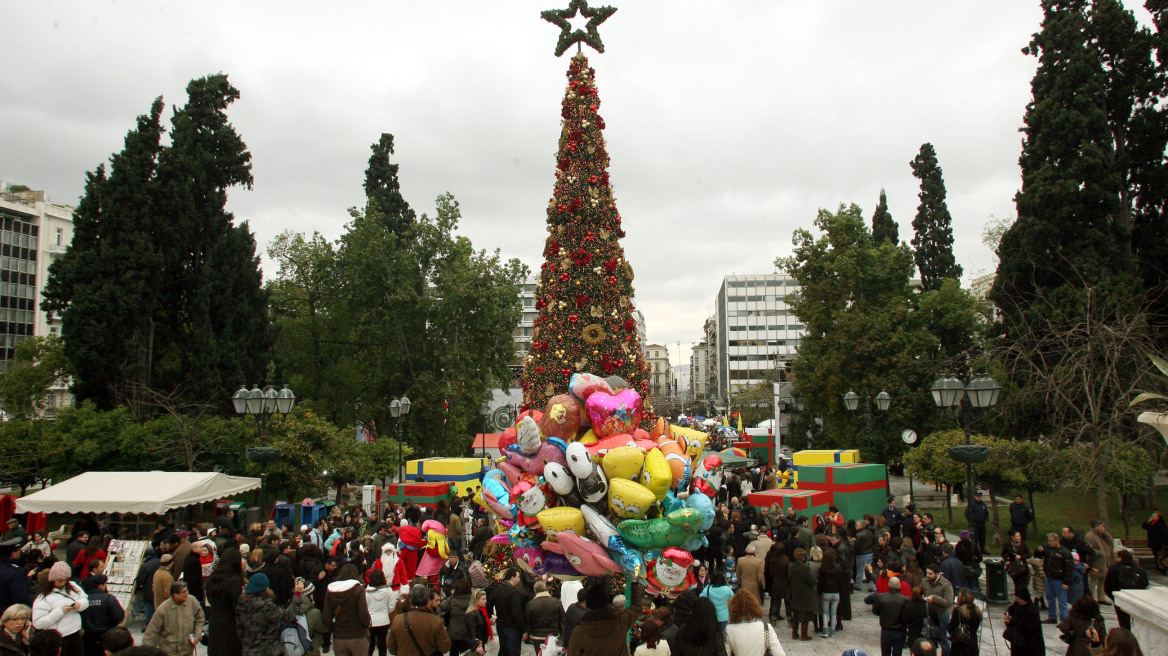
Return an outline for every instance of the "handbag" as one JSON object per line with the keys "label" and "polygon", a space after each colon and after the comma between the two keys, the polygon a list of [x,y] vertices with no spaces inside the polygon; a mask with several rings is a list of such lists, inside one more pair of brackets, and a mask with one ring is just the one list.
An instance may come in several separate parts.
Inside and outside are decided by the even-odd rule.
{"label": "handbag", "polygon": [[931,618],[928,612],[922,621],[921,637],[931,640],[939,639],[941,635],[940,629],[936,623]]}
{"label": "handbag", "polygon": [[766,621],[762,622],[764,630],[763,640],[764,648],[764,656],[772,656],[769,646],[769,625]]}
{"label": "handbag", "polygon": [[[959,617],[957,623],[952,632],[951,633],[950,638],[951,642],[968,642],[972,636],[969,625]],[[961,611],[954,611],[955,613],[959,613]]]}
{"label": "handbag", "polygon": [[1018,578],[1028,573],[1029,569],[1025,561],[1018,559],[1020,560],[1011,560],[1006,566],[1007,574],[1012,578]]}

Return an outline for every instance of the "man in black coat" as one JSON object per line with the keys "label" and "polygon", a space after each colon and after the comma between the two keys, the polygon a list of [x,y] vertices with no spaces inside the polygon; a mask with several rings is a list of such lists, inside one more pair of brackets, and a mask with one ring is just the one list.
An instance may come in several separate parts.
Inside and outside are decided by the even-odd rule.
{"label": "man in black coat", "polygon": [[[1118,560],[1117,564],[1109,568],[1104,583],[1105,594],[1114,601],[1114,592],[1121,590],[1140,590],[1147,589],[1150,585],[1147,573],[1135,561],[1132,553],[1127,550],[1122,550],[1117,553]],[[1131,617],[1116,605],[1115,609],[1118,621],[1121,627],[1131,631]]]}
{"label": "man in black coat", "polygon": [[876,596],[873,605],[873,613],[879,616],[881,652],[881,656],[901,656],[907,636],[905,623],[903,619],[903,611],[909,599],[900,592],[902,582],[900,578],[894,577],[889,580],[889,591]]}
{"label": "man in black coat", "polygon": [[1034,515],[1032,510],[1029,505],[1024,502],[1021,492],[1017,492],[1009,507],[1011,522],[1010,533],[1020,532],[1024,542],[1027,538],[1028,534],[1028,525],[1034,520]]}
{"label": "man in black coat", "polygon": [[887,496],[887,505],[882,514],[885,520],[886,525],[889,531],[890,537],[901,537],[901,528],[904,522],[904,514],[896,505],[896,500],[894,496]]}
{"label": "man in black coat", "polygon": [[483,549],[494,534],[487,522],[486,518],[481,517],[476,520],[476,527],[469,544],[469,548],[475,561],[481,561]]}
{"label": "man in black coat", "polygon": [[493,590],[488,599],[487,614],[494,614],[499,635],[499,656],[520,656],[523,636],[526,628],[523,609],[523,595],[518,588],[521,579],[519,571],[514,568],[508,568],[503,575],[503,582]]}
{"label": "man in black coat", "polygon": [[25,571],[21,565],[19,551],[22,543],[14,538],[0,542],[0,615],[10,606],[15,604],[32,605],[35,594],[29,590],[28,579]]}
{"label": "man in black coat", "polygon": [[17,518],[12,517],[7,520],[7,528],[0,538],[4,542],[15,538],[20,540],[21,543],[26,542],[29,536]]}
{"label": "man in black coat", "polygon": [[985,552],[986,528],[989,516],[989,511],[987,505],[982,498],[982,492],[978,489],[974,494],[974,498],[971,504],[966,507],[965,515],[972,538],[981,552]]}
{"label": "man in black coat", "polygon": [[217,536],[229,541],[234,541],[234,536],[237,529],[234,519],[235,512],[229,509],[214,519],[214,525],[217,532]]}
{"label": "man in black coat", "polygon": [[1073,571],[1074,562],[1070,550],[1063,546],[1060,534],[1050,533],[1046,545],[1035,550],[1034,555],[1043,561],[1043,571],[1045,578],[1045,587],[1048,618],[1043,623],[1056,624],[1066,620],[1069,611],[1068,604],[1068,591]]}
{"label": "man in black coat", "polygon": [[573,631],[587,612],[587,605],[585,600],[586,592],[586,588],[580,588],[577,592],[577,596],[576,601],[567,608],[564,618],[563,641],[564,645],[570,644],[571,635]]}
{"label": "man in black coat", "polygon": [[83,530],[78,532],[76,538],[66,547],[66,558],[65,562],[70,565],[72,572],[72,578],[77,579],[80,577],[80,567],[72,565],[76,560],[79,553],[85,549],[91,535],[86,531]]}

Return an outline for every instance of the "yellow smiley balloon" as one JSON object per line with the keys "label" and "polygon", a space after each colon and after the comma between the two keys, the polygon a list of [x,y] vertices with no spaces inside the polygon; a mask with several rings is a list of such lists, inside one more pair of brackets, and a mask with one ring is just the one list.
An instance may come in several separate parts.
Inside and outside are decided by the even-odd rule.
{"label": "yellow smiley balloon", "polygon": [[638,477],[643,467],[645,460],[645,454],[640,448],[633,446],[619,446],[608,451],[604,456],[601,464],[610,481],[615,478],[634,479]]}
{"label": "yellow smiley balloon", "polygon": [[627,479],[618,478],[609,480],[608,508],[612,514],[623,519],[642,519],[647,511],[657,501],[654,493],[639,483]]}
{"label": "yellow smiley balloon", "polygon": [[640,482],[653,493],[658,501],[664,499],[673,482],[673,473],[669,463],[665,456],[659,448],[653,448],[648,451],[645,457],[644,465],[640,477]]}

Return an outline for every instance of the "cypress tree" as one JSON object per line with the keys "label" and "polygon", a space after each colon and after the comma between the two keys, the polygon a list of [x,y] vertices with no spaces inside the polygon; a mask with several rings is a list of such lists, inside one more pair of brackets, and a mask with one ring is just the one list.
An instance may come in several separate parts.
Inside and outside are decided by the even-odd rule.
{"label": "cypress tree", "polygon": [[261,380],[262,366],[271,338],[254,239],[246,224],[237,225],[225,206],[229,187],[252,184],[250,153],[226,117],[225,110],[240,94],[220,73],[188,83],[188,103],[173,113],[170,145],[160,145],[162,99],[156,100],[151,112],[126,139],[126,148],[112,159],[112,171],[107,179],[102,168],[90,176],[75,221],[75,237],[68,253],[51,268],[44,309],[61,314],[66,352],[79,371],[74,390],[80,399],[92,398],[107,409],[126,402],[137,417],[151,413],[150,397],[161,393],[176,403],[216,403],[224,407],[232,386]]}
{"label": "cypress tree", "polygon": [[932,144],[926,143],[921,146],[918,156],[910,162],[914,176],[921,181],[920,204],[913,221],[914,235],[912,242],[915,260],[921,276],[923,290],[929,291],[939,289],[943,279],[950,278],[959,280],[963,269],[956,264],[952,249],[953,241],[951,219],[946,202],[946,191],[941,170]]}
{"label": "cypress tree", "polygon": [[246,224],[235,225],[233,215],[225,209],[228,188],[239,185],[251,188],[251,153],[226,117],[226,108],[239,97],[239,91],[228,82],[226,75],[218,74],[191,81],[187,86],[188,102],[172,117],[172,143],[160,154],[158,180],[162,198],[161,205],[168,220],[167,233],[158,235],[166,256],[167,307],[162,315],[165,332],[156,338],[155,385],[165,390],[183,390],[187,399],[204,401],[222,398],[234,385],[261,380],[263,360],[271,340],[266,314],[266,301],[254,240]]}
{"label": "cypress tree", "polygon": [[151,345],[154,337],[155,317],[163,287],[164,254],[155,237],[162,229],[163,213],[158,211],[158,197],[155,179],[161,148],[163,99],[155,99],[148,114],[137,117],[137,127],[126,135],[123,150],[112,157],[108,176],[104,163],[88,175],[84,193],[74,214],[74,236],[68,251],[51,264],[42,306],[45,311],[61,316],[64,352],[77,369],[72,388],[79,400],[91,400],[105,410],[127,402],[137,411],[143,389],[151,386]]}
{"label": "cypress tree", "polygon": [[872,244],[878,247],[888,240],[894,245],[899,244],[899,230],[898,225],[890,214],[885,190],[881,188],[878,205],[872,219]]}
{"label": "cypress tree", "polygon": [[371,146],[372,153],[369,160],[364,186],[367,198],[366,215],[380,214],[381,219],[389,230],[400,237],[415,221],[416,215],[401,194],[398,173],[399,165],[390,163],[390,158],[394,152],[394,138],[392,134],[382,133],[379,141]]}

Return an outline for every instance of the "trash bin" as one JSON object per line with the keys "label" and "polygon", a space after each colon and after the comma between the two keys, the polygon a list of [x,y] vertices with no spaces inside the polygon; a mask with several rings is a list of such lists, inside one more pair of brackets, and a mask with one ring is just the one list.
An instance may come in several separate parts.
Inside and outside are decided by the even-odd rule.
{"label": "trash bin", "polygon": [[986,571],[986,596],[988,601],[997,602],[1007,602],[1010,598],[1010,594],[1008,588],[1008,579],[1005,566],[1005,561],[998,559],[985,561]]}

